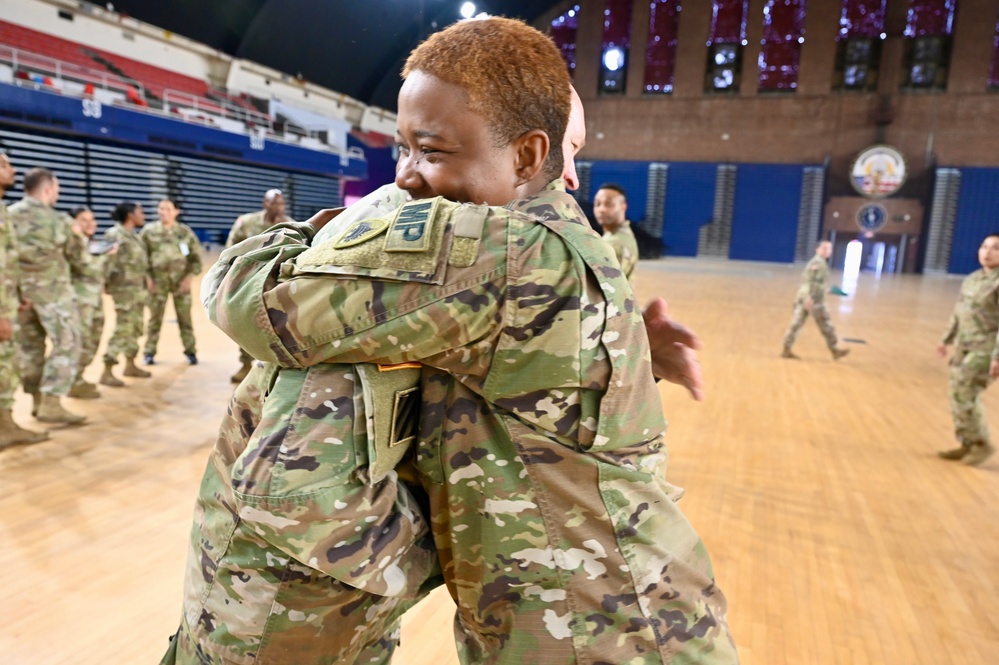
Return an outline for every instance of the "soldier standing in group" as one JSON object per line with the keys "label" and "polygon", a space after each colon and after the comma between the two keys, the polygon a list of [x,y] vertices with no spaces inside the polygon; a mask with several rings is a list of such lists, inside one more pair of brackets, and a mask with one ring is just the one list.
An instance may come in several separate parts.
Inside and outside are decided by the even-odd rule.
{"label": "soldier standing in group", "polygon": [[139,237],[146,249],[152,281],[150,289],[150,316],[144,352],[145,365],[153,365],[168,297],[172,297],[186,357],[190,365],[197,365],[196,345],[191,314],[191,282],[200,273],[202,268],[200,244],[193,230],[187,225],[176,221],[180,211],[171,199],[162,199],[157,208],[159,220],[142,228]]}
{"label": "soldier standing in group", "polygon": [[807,264],[803,274],[803,280],[796,297],[792,319],[783,341],[782,358],[801,359],[793,353],[792,348],[807,317],[811,313],[824,337],[835,361],[849,354],[849,350],[837,347],[837,336],[825,304],[825,298],[829,277],[829,270],[827,259],[832,255],[832,244],[828,241],[821,241],[816,247],[815,254]]}
{"label": "soldier standing in group", "polygon": [[[78,250],[90,258],[86,266],[72,266],[72,282],[77,301],[81,334],[81,349],[77,377],[68,396],[83,399],[96,398],[101,396],[95,385],[84,380],[83,373],[95,357],[102,335],[104,324],[104,317],[102,295],[104,290],[106,259],[104,252],[95,254],[91,247],[91,240],[96,233],[97,225],[93,212],[88,207],[80,207],[71,212],[74,241],[78,246]],[[113,253],[118,249],[115,245],[108,245],[106,252]]]}
{"label": "soldier standing in group", "polygon": [[946,358],[948,345],[955,344],[954,353],[950,361],[950,400],[956,438],[961,445],[955,449],[937,453],[945,459],[962,460],[965,464],[974,465],[982,463],[994,454],[996,448],[991,444],[981,398],[982,393],[999,375],[999,262],[999,234],[989,234],[983,241],[977,253],[982,269],[975,271],[964,280],[945,335],[937,349],[939,356]]}
{"label": "soldier standing in group", "polygon": [[619,185],[607,183],[601,186],[596,193],[593,205],[594,215],[604,231],[602,238],[612,246],[626,277],[630,280],[638,261],[639,254],[637,242],[629,221],[626,217],[627,201],[625,192]]}
{"label": "soldier standing in group", "polygon": [[[286,216],[286,202],[281,189],[271,189],[264,193],[262,210],[242,215],[235,221],[231,229],[225,247],[230,247],[248,238],[256,235],[277,224],[296,221]],[[251,367],[252,357],[240,348],[240,357],[241,367],[231,378],[232,383],[238,383],[243,380]]]}
{"label": "soldier standing in group", "polygon": [[105,368],[99,383],[113,387],[123,387],[125,383],[113,375],[112,370],[120,354],[125,356],[124,376],[142,378],[149,378],[151,374],[137,367],[134,361],[139,349],[138,340],[143,334],[143,317],[148,298],[150,280],[146,250],[134,231],[144,225],[144,214],[141,206],[133,202],[121,202],[112,210],[112,218],[117,223],[105,233],[104,240],[118,244],[118,250],[115,255],[108,258],[106,290],[113,297],[116,317],[114,332],[108,343],[104,357]]}
{"label": "soldier standing in group", "polygon": [[[0,449],[19,443],[36,443],[49,439],[47,434],[21,428],[13,421],[12,412],[14,401],[14,393],[19,382],[18,369],[16,327],[19,308],[22,304],[19,287],[19,271],[16,233],[11,225],[5,204],[0,200]],[[5,153],[0,152],[0,199],[9,187],[15,183],[15,171]]]}
{"label": "soldier standing in group", "polygon": [[[59,181],[51,172],[42,168],[32,168],[25,174],[24,185],[25,197],[8,210],[17,233],[21,295],[32,304],[19,315],[22,362],[22,382],[25,392],[32,394],[34,401],[33,415],[45,423],[81,424],[87,417],[67,411],[61,404],[61,398],[69,393],[77,374],[80,348],[79,318],[70,275],[70,258],[78,250],[71,242],[73,232],[64,215],[53,209],[59,195]],[[51,343],[51,350],[46,358],[46,338]]]}

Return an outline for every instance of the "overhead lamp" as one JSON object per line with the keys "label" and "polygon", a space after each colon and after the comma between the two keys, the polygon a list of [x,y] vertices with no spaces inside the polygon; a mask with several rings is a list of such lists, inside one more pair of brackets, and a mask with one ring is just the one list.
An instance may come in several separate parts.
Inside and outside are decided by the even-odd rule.
{"label": "overhead lamp", "polygon": [[466,19],[472,18],[476,12],[476,7],[474,3],[470,2],[466,2],[461,5],[460,12],[461,16]]}

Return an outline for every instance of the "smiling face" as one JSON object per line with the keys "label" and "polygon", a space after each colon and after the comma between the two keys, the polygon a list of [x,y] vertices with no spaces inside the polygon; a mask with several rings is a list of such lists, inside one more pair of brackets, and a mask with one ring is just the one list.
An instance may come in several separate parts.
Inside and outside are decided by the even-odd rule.
{"label": "smiling face", "polygon": [[160,201],[157,207],[157,213],[160,221],[167,227],[172,226],[176,221],[179,211],[171,200],[165,199]]}
{"label": "smiling face", "polygon": [[74,217],[74,225],[82,233],[89,238],[96,234],[97,226],[94,214],[91,210],[84,208]]}
{"label": "smiling face", "polygon": [[400,90],[396,138],[399,154],[396,170],[396,184],[416,199],[440,196],[456,202],[496,205],[504,205],[518,196],[517,188],[524,183],[518,172],[518,140],[501,147],[485,117],[470,110],[467,95],[463,89],[417,69],[410,73]]}
{"label": "smiling face", "polygon": [[15,177],[16,173],[8,158],[5,154],[0,153],[0,191],[4,190],[11,187],[15,184]]}
{"label": "smiling face", "polygon": [[999,236],[994,235],[990,235],[983,240],[979,248],[978,253],[979,262],[985,270],[989,271],[993,270],[999,266]]}

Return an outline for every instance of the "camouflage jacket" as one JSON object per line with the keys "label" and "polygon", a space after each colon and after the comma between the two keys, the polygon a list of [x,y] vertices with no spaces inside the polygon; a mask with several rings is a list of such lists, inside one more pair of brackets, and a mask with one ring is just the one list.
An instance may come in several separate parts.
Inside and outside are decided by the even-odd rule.
{"label": "camouflage jacket", "polygon": [[188,225],[177,222],[170,228],[165,227],[159,220],[144,226],[138,236],[145,248],[149,264],[150,276],[155,279],[161,276],[170,278],[178,282],[186,276],[197,276],[202,269],[201,247],[196,235]]}
{"label": "camouflage jacket", "polygon": [[[261,210],[256,212],[244,214],[237,218],[231,229],[226,243],[226,247],[230,247],[248,238],[259,234],[266,230],[272,226],[265,218],[266,211]],[[293,223],[296,221],[289,217],[285,216],[280,223]]]}
{"label": "camouflage jacket", "polygon": [[17,234],[18,259],[20,272],[19,283],[22,296],[36,303],[47,303],[62,302],[73,299],[70,275],[70,261],[77,262],[82,260],[72,241],[73,233],[67,216],[31,197],[26,197],[9,208],[9,216]]}
{"label": "camouflage jacket", "polygon": [[78,302],[96,306],[100,304],[105,279],[104,272],[106,261],[104,256],[94,256],[89,254],[89,240],[81,233],[74,230],[71,236],[70,243],[74,259],[70,264],[72,285]]}
{"label": "camouflage jacket", "polygon": [[115,254],[107,256],[106,283],[109,292],[120,289],[146,288],[146,278],[149,274],[149,265],[145,247],[135,232],[127,229],[119,223],[115,225],[106,231],[103,237],[105,241],[118,243],[118,250]]}
{"label": "camouflage jacket", "polygon": [[999,360],[999,346],[996,341],[999,330],[999,269],[990,272],[980,269],[970,274],[962,283],[959,297],[950,318],[947,330],[942,340],[944,344],[955,344],[958,351],[969,352],[975,351],[989,353],[994,360]]}
{"label": "camouflage jacket", "polygon": [[815,255],[808,262],[802,274],[802,283],[797,294],[797,300],[803,300],[810,296],[814,303],[824,303],[829,277],[829,271],[828,262],[822,257]]}
{"label": "camouflage jacket", "polygon": [[6,319],[12,321],[16,319],[20,300],[20,296],[18,284],[19,271],[16,233],[9,219],[6,206],[0,200],[0,319]]}
{"label": "camouflage jacket", "polygon": [[610,247],[590,230],[581,211],[558,181],[538,195],[503,208],[455,204],[439,199],[415,201],[384,217],[360,220],[310,248],[312,229],[291,224],[270,229],[256,246],[227,250],[209,274],[204,295],[210,318],[254,356],[289,367],[309,367],[325,362],[423,362],[421,421],[415,456],[423,489],[428,492],[438,557],[458,607],[460,628],[459,645],[472,662],[483,662],[496,650],[507,649],[524,663],[601,662],[668,662],[677,652],[702,653],[701,663],[737,662],[725,621],[725,598],[714,585],[707,556],[699,539],[673,504],[677,492],[665,482],[664,420],[653,378],[642,316]]}
{"label": "camouflage jacket", "polygon": [[618,261],[626,277],[630,280],[638,261],[639,253],[636,238],[627,219],[622,226],[612,232],[605,232],[602,238],[613,247]]}

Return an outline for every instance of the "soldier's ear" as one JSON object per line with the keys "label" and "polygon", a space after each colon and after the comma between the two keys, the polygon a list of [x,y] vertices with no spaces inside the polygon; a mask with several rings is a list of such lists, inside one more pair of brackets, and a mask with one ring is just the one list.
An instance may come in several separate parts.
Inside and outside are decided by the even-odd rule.
{"label": "soldier's ear", "polygon": [[550,142],[546,133],[538,128],[527,132],[514,140],[515,155],[516,157],[515,170],[517,178],[517,186],[525,184],[535,179],[542,172],[550,150]]}

